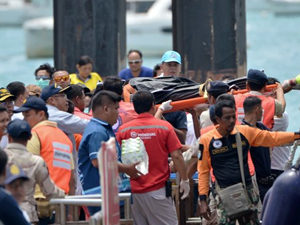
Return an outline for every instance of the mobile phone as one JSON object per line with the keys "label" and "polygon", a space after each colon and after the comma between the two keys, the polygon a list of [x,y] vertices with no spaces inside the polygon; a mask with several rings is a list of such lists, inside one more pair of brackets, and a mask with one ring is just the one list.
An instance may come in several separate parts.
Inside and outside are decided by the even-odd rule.
{"label": "mobile phone", "polygon": [[172,193],[172,183],[170,179],[168,179],[165,184],[166,192],[166,197],[171,197]]}

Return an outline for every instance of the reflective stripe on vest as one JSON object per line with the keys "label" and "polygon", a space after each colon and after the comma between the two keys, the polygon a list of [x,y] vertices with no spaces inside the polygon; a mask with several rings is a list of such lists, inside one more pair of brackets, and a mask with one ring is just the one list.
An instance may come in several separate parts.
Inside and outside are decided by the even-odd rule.
{"label": "reflective stripe on vest", "polygon": [[272,128],[274,124],[275,106],[275,99],[271,97],[267,97],[263,95],[251,95],[248,93],[246,94],[239,94],[235,96],[236,108],[237,124],[241,124],[243,117],[244,119],[244,114],[243,103],[246,97],[251,96],[255,96],[261,99],[262,101],[263,114],[262,121],[269,129],[273,129]]}
{"label": "reflective stripe on vest", "polygon": [[38,136],[41,144],[40,155],[45,161],[47,165],[49,172],[51,178],[58,187],[62,189],[67,193],[69,192],[69,183],[71,176],[72,148],[72,144],[70,140],[63,131],[56,127],[53,127],[46,125],[42,126],[38,126],[37,128],[33,128],[31,132],[35,132]]}

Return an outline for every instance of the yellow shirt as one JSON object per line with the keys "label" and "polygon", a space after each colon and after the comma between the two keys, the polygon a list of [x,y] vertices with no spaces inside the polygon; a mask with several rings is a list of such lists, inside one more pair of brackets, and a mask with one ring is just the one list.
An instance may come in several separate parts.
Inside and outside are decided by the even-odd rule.
{"label": "yellow shirt", "polygon": [[84,81],[83,81],[79,78],[77,74],[70,74],[70,84],[76,84],[80,83],[83,84],[91,90],[89,91],[93,91],[97,86],[97,84],[99,81],[102,82],[102,80],[101,76],[97,73],[96,72],[92,72],[88,78]]}

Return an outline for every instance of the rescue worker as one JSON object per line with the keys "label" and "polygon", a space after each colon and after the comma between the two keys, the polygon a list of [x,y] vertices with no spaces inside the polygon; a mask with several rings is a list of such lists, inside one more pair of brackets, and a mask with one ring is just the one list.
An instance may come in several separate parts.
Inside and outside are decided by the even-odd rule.
{"label": "rescue worker", "polygon": [[29,152],[26,148],[27,143],[31,136],[31,129],[28,123],[23,120],[15,119],[14,121],[10,122],[7,128],[9,143],[5,151],[7,154],[9,159],[8,164],[13,163],[17,165],[22,168],[29,179],[27,191],[25,200],[21,204],[21,208],[26,211],[29,216],[31,223],[36,223],[39,221],[36,209],[36,202],[34,198],[34,193],[36,184],[38,184],[44,196],[48,199],[55,197],[64,197],[65,192],[56,186],[51,179],[48,170],[47,166],[44,160],[40,157]]}
{"label": "rescue worker", "polygon": [[177,224],[178,221],[174,204],[171,195],[172,184],[169,180],[170,169],[168,163],[168,155],[170,154],[177,170],[181,178],[180,186],[180,192],[183,192],[181,199],[185,199],[189,194],[190,186],[186,171],[186,167],[181,152],[182,146],[174,131],[173,127],[167,122],[154,117],[156,110],[154,95],[148,91],[139,91],[133,95],[133,102],[135,110],[138,114],[138,117],[132,121],[127,123],[120,127],[117,138],[119,143],[133,137],[140,137],[144,143],[147,152],[149,157],[149,173],[136,178],[130,179],[132,198],[133,202],[131,206],[133,216],[134,224]]}
{"label": "rescue worker", "polygon": [[268,79],[265,73],[259,70],[253,69],[249,69],[247,77],[246,86],[249,91],[248,93],[235,95],[236,106],[237,110],[237,119],[240,124],[243,118],[244,118],[243,103],[246,97],[254,95],[258,97],[262,100],[263,114],[263,123],[270,129],[272,129],[274,122],[274,115],[281,117],[285,109],[286,104],[282,87],[280,83],[277,83],[276,94],[276,99],[263,95],[266,91],[266,86]]}
{"label": "rescue worker", "polygon": [[[252,160],[254,164],[256,175],[257,182],[260,194],[260,198],[262,203],[267,192],[271,187],[275,179],[271,174],[271,152],[269,147],[262,147],[251,147],[250,150]],[[269,130],[264,124],[260,122],[262,118],[262,107],[260,98],[254,96],[250,96],[245,99],[243,105],[244,107],[245,117],[242,122],[243,125],[247,125],[251,127],[255,127],[262,130]]]}
{"label": "rescue worker", "polygon": [[[27,149],[33,154],[41,156],[45,161],[48,167],[51,178],[57,186],[63,190],[67,194],[74,195],[75,191],[75,181],[74,164],[72,154],[72,149],[73,147],[71,142],[64,132],[58,128],[56,123],[48,120],[48,111],[45,102],[40,98],[34,97],[30,97],[26,103],[16,111],[19,112],[23,112],[24,120],[27,121],[32,129],[32,137],[27,145]],[[38,188],[36,191],[35,198],[38,199],[38,205],[45,205],[46,200]],[[45,220],[51,219],[52,215],[45,216]],[[69,215],[71,218],[71,210],[69,210]]]}
{"label": "rescue worker", "polygon": [[[209,177],[211,168],[213,168],[213,173],[217,181],[219,187],[222,189],[242,182],[241,177],[237,149],[237,144],[235,138],[237,132],[236,127],[239,130],[241,138],[243,157],[243,162],[246,185],[245,189],[249,192],[249,197],[251,201],[251,210],[245,215],[238,217],[239,224],[260,224],[257,212],[257,204],[259,200],[259,196],[254,189],[251,178],[247,161],[249,148],[252,146],[263,146],[270,147],[287,143],[300,138],[299,132],[270,132],[246,126],[235,125],[236,121],[236,117],[235,113],[236,109],[233,101],[224,100],[216,103],[215,108],[215,117],[218,124],[213,130],[205,134],[201,138],[199,148],[201,152],[201,156],[199,157],[198,168],[199,177],[198,181],[199,187],[200,209],[200,214],[206,219],[210,219],[210,210],[207,204],[207,198],[209,190]],[[218,224],[235,224],[235,219],[231,220],[227,215],[223,204],[220,200],[218,192],[216,196],[217,206]]]}

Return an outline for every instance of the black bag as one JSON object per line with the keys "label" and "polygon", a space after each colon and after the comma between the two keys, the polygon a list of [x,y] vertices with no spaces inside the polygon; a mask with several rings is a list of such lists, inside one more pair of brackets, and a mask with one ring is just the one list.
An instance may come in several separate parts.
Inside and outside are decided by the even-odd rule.
{"label": "black bag", "polygon": [[169,76],[165,77],[159,77],[155,78],[141,77],[133,78],[128,82],[132,87],[138,91],[141,90],[146,90],[152,92],[154,95],[156,100],[156,104],[159,104],[165,101],[170,100],[175,101],[187,99],[192,98],[199,97],[199,88],[200,84],[184,77]]}

